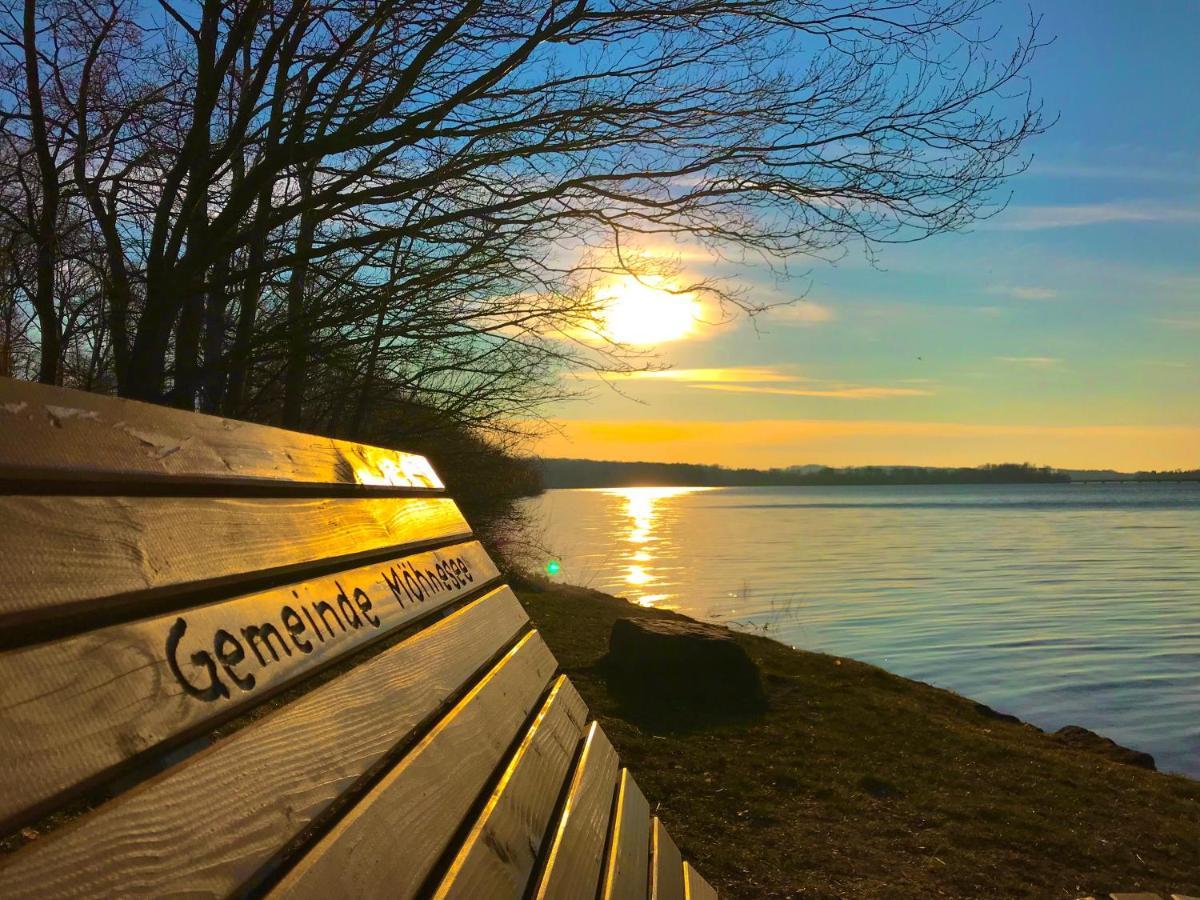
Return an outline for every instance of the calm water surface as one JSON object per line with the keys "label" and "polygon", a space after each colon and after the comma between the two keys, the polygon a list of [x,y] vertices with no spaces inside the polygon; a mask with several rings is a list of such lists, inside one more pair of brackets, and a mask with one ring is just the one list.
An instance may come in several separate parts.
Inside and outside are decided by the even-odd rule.
{"label": "calm water surface", "polygon": [[1078,723],[1155,756],[1160,768],[1200,777],[1200,484],[1077,485],[555,490],[528,502],[535,526],[563,564],[559,578],[705,619],[756,630],[799,647],[870,661],[896,673],[946,687],[1050,729]]}

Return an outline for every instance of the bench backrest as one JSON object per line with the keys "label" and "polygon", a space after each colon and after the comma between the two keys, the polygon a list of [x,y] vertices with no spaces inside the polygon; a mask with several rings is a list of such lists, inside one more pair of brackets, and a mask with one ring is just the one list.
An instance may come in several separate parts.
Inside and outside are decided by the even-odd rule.
{"label": "bench backrest", "polygon": [[507,586],[430,465],[419,456],[0,378],[0,823],[4,834],[24,832],[25,845],[0,858],[0,895],[6,897],[188,895],[701,898],[715,895],[679,852]]}

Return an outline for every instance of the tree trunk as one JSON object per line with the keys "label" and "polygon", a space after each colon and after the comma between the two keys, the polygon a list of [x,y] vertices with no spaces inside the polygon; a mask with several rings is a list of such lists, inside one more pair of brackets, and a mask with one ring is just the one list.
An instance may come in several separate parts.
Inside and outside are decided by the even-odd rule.
{"label": "tree trunk", "polygon": [[170,396],[171,405],[194,412],[200,376],[198,354],[204,314],[205,291],[202,284],[193,283],[176,327],[175,348],[174,385]]}
{"label": "tree trunk", "polygon": [[106,269],[103,285],[105,296],[104,308],[113,349],[113,363],[119,393],[126,381],[130,352],[128,337],[128,315],[132,299],[130,280],[115,214],[107,209],[95,185],[86,181],[86,172],[82,164],[76,163],[76,180],[95,216],[103,241]]}
{"label": "tree trunk", "polygon": [[[123,397],[157,403],[162,402],[167,352],[169,345],[175,310],[164,308],[164,304],[152,304],[148,302],[138,324],[137,333],[130,352],[125,382],[120,387],[119,393]],[[149,278],[146,291],[148,296],[159,291]]]}
{"label": "tree trunk", "polygon": [[93,391],[99,374],[102,360],[107,318],[103,298],[101,298],[101,307],[95,327],[92,343],[92,348],[83,389],[87,391]]}
{"label": "tree trunk", "polygon": [[218,260],[212,273],[205,300],[200,407],[201,411],[212,414],[219,413],[226,380],[223,356],[228,299],[226,282],[229,268],[227,256]]}
{"label": "tree trunk", "polygon": [[296,261],[293,266],[287,296],[287,336],[283,427],[297,430],[301,425],[304,390],[308,359],[308,323],[305,311],[305,295],[309,264],[306,258],[312,247],[317,218],[309,207],[312,191],[313,167],[307,164],[300,171],[301,213],[295,247]]}
{"label": "tree trunk", "polygon": [[371,397],[373,393],[378,364],[378,358],[381,345],[383,327],[391,292],[389,284],[385,289],[385,300],[381,303],[376,319],[362,384],[347,435],[350,439],[359,440]]}
{"label": "tree trunk", "polygon": [[268,236],[264,221],[268,211],[273,183],[260,194],[255,208],[254,235],[249,244],[244,275],[238,297],[238,315],[233,344],[229,354],[228,370],[222,407],[223,415],[237,417],[242,405],[249,376],[254,328],[257,315]]}
{"label": "tree trunk", "polygon": [[233,344],[229,353],[228,370],[221,410],[225,416],[237,416],[242,404],[249,374],[251,347],[258,303],[259,277],[251,271],[247,271],[239,295],[238,315]]}
{"label": "tree trunk", "polygon": [[43,223],[39,225],[37,239],[38,243],[36,265],[36,291],[33,302],[39,325],[41,355],[38,380],[46,384],[59,384],[62,347],[61,333],[54,296],[54,282],[56,255],[54,250],[55,230],[53,222],[48,226]]}
{"label": "tree trunk", "polygon": [[128,329],[128,316],[131,294],[127,273],[123,266],[119,274],[110,269],[109,277],[106,281],[108,322],[113,350],[113,362],[118,388],[123,384],[126,378],[129,360]]}
{"label": "tree trunk", "polygon": [[39,381],[49,384],[60,384],[60,366],[62,351],[61,326],[58,318],[54,292],[57,257],[57,228],[60,188],[57,169],[50,148],[42,96],[37,48],[37,0],[25,0],[23,25],[24,63],[30,118],[30,134],[38,165],[41,201],[36,228],[36,282],[33,303],[38,322],[41,354],[39,369]]}
{"label": "tree trunk", "polygon": [[16,309],[15,303],[10,295],[5,298],[4,307],[4,331],[0,338],[0,376],[7,377],[13,377],[13,352],[12,347],[13,339],[14,321]]}

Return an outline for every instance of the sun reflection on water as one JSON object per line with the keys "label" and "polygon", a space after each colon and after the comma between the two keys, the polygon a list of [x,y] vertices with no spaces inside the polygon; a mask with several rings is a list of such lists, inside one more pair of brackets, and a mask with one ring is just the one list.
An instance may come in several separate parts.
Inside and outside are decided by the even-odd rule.
{"label": "sun reflection on water", "polygon": [[[653,572],[655,564],[663,565],[661,534],[656,533],[666,501],[676,497],[709,489],[700,487],[635,487],[605,490],[604,493],[622,498],[625,502],[625,514],[629,520],[628,529],[623,541],[633,546],[625,563],[626,571],[624,584],[636,589],[651,585],[660,579]],[[656,606],[672,599],[674,595],[667,593],[643,593],[638,590],[632,590],[629,598],[644,606]]]}
{"label": "sun reflection on water", "polygon": [[650,583],[654,581],[654,577],[645,571],[644,567],[637,565],[633,565],[628,567],[628,573],[626,579],[627,583],[640,586]]}

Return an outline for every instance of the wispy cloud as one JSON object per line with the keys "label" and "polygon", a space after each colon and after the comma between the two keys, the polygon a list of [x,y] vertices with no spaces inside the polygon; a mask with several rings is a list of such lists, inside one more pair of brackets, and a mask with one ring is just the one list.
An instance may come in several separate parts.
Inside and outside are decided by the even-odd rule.
{"label": "wispy cloud", "polygon": [[1004,296],[1019,300],[1034,301],[1045,301],[1054,299],[1059,296],[1058,291],[1047,287],[1014,285],[991,285],[985,291],[990,294]]}
{"label": "wispy cloud", "polygon": [[632,257],[644,256],[649,259],[660,259],[683,263],[710,263],[717,262],[720,258],[716,253],[701,245],[679,242],[675,243],[651,244],[639,247],[627,254]]}
{"label": "wispy cloud", "polygon": [[1068,205],[1023,206],[1011,207],[993,221],[991,227],[1010,230],[1038,230],[1079,227],[1118,223],[1176,223],[1183,224],[1200,223],[1200,209],[1168,205],[1154,202],[1136,203],[1107,203]]}
{"label": "wispy cloud", "polygon": [[1155,317],[1152,321],[1175,328],[1190,330],[1200,329],[1200,317]]}
{"label": "wispy cloud", "polygon": [[[843,399],[877,399],[933,395],[934,392],[926,387],[901,387],[852,384],[824,379],[815,379],[774,367],[760,366],[733,366],[717,368],[693,368],[639,371],[610,374],[591,374],[580,376],[593,379],[671,383],[697,389],[737,393]],[[903,384],[934,385],[932,379],[906,379]]]}
{"label": "wispy cloud", "polygon": [[835,388],[774,388],[739,385],[706,384],[699,386],[706,389],[731,392],[793,396],[847,399],[876,399],[921,396],[930,396],[934,392],[924,389],[875,386],[850,386]]}
{"label": "wispy cloud", "polygon": [[1150,281],[1157,287],[1181,296],[1193,299],[1200,296],[1200,274],[1188,272],[1170,272],[1166,273],[1156,273],[1150,276]]}
{"label": "wispy cloud", "polygon": [[1162,182],[1191,184],[1200,183],[1200,172],[1168,164],[1157,166],[1136,165],[1126,166],[1099,165],[1082,163],[1034,161],[1027,173],[1034,176],[1120,181]]}
{"label": "wispy cloud", "polygon": [[690,384],[727,383],[731,382],[752,384],[759,383],[794,382],[804,380],[800,376],[769,367],[755,366],[732,366],[734,367],[645,370],[604,374],[588,373],[579,377],[608,380],[639,380],[676,382]]}
{"label": "wispy cloud", "polygon": [[830,322],[836,320],[836,312],[830,307],[813,301],[801,300],[793,303],[774,307],[767,313],[772,320],[787,324],[811,325]]}
{"label": "wispy cloud", "polygon": [[1035,368],[1046,368],[1058,365],[1062,360],[1058,358],[1043,356],[1000,356],[996,358],[1003,362]]}

